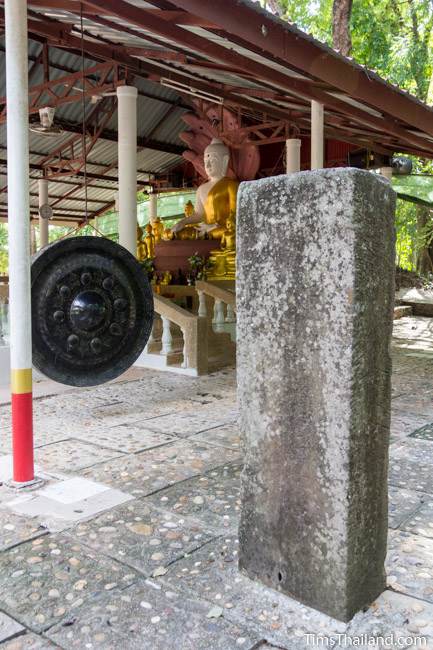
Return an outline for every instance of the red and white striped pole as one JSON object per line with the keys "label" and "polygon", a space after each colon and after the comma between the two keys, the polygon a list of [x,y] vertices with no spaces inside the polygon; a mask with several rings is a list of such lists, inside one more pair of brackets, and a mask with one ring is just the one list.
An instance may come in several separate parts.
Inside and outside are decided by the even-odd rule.
{"label": "red and white striped pole", "polygon": [[9,296],[12,406],[13,448],[13,482],[23,484],[34,481],[32,397],[31,295],[29,224],[29,155],[28,132],[28,71],[27,0],[5,0],[6,75],[7,121],[8,214],[9,250]]}

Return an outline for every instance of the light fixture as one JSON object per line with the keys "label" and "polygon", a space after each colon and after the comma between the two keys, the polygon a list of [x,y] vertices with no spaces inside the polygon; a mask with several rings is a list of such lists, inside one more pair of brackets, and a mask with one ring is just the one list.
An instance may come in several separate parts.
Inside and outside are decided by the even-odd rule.
{"label": "light fixture", "polygon": [[167,78],[161,78],[160,81],[161,85],[165,86],[174,90],[188,94],[202,100],[211,102],[219,104],[223,104],[224,100],[220,97],[211,93],[210,93],[196,89],[193,87],[171,79]]}

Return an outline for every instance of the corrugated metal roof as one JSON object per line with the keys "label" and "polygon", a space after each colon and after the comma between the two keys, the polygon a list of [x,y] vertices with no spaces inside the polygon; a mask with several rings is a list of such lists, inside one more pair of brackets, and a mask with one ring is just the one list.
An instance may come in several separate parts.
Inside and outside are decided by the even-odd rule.
{"label": "corrugated metal roof", "polygon": [[[326,129],[335,134],[335,118],[346,122],[339,128],[343,139],[351,140],[343,129],[352,129],[351,139],[360,144],[368,137],[379,140],[382,136],[387,147],[411,152],[421,145],[433,157],[432,136],[428,127],[424,133],[415,118],[422,112],[423,118],[428,117],[427,108],[415,98],[410,98],[406,118],[393,121],[398,130],[381,133],[380,124],[388,124],[387,111],[382,110],[374,100],[364,101],[354,92],[342,89],[338,81],[321,80],[323,61],[343,63],[347,75],[366,74],[363,68],[300,31],[245,0],[225,0],[228,10],[236,6],[236,12],[249,11],[252,22],[257,18],[259,31],[284,30],[284,36],[295,38],[300,47],[313,45],[318,57],[309,67],[293,64],[286,50],[272,54],[265,43],[262,47],[236,33],[234,24],[224,24],[224,18],[208,0],[202,2],[212,13],[212,21],[217,29],[197,25],[184,10],[181,0],[172,0],[171,9],[178,7],[186,18],[168,24],[169,28],[184,29],[178,43],[157,26],[151,32],[152,20],[131,21],[122,13],[125,3],[116,11],[94,11],[95,19],[84,14],[83,25],[87,33],[84,39],[85,50],[90,42],[127,48],[138,47],[154,50],[152,58],[136,52],[126,52],[122,61],[129,59],[138,91],[138,136],[158,141],[153,149],[146,147],[138,152],[138,181],[147,181],[147,173],[163,174],[183,160],[179,155],[163,150],[181,144],[179,133],[186,128],[181,118],[193,94],[200,95],[194,85],[211,84],[217,94],[230,93],[248,105],[244,110],[249,119],[261,120],[263,115],[285,113],[296,107],[303,133],[309,129],[309,98],[301,90],[310,84],[329,100],[329,105],[325,104]],[[112,178],[89,179],[88,197],[98,201],[95,207],[112,202],[116,184],[117,143],[109,139],[117,129],[117,116],[113,115],[106,126],[106,139],[99,139],[88,156],[87,172],[101,176],[105,173]],[[55,113],[58,123],[75,125],[76,136],[65,133],[52,139],[33,133],[29,137],[32,165],[39,165],[44,156],[75,136],[74,156],[79,156],[81,151],[80,128],[83,116],[82,101],[60,105]],[[80,37],[80,17],[71,10],[50,9],[50,0],[46,0],[46,6],[33,6],[29,0],[31,23],[36,20],[35,33],[43,34],[43,29],[67,23],[75,37]],[[83,178],[71,178],[52,181],[50,192],[66,198],[59,202],[65,211],[78,210],[84,196]],[[81,71],[82,58],[63,45],[58,49],[53,42],[50,46],[50,79],[59,79],[71,70]],[[29,40],[31,85],[43,82],[43,68],[32,64],[41,52],[41,43]],[[373,71],[367,71],[368,79],[380,82],[379,89],[383,88],[389,95],[389,113],[393,115],[393,99],[407,98],[407,94],[378,77]],[[178,74],[186,81],[182,98],[176,90],[160,85],[159,77],[176,78]],[[251,62],[251,71],[224,61],[226,51],[234,56],[242,56]],[[197,35],[207,44],[205,48],[188,46],[187,41]],[[129,0],[129,4],[157,11],[153,4],[142,0]],[[154,58],[161,49],[175,53],[175,60]],[[95,52],[85,57],[86,68],[97,64]],[[4,66],[0,66],[0,88],[5,89]],[[268,91],[268,96],[251,96],[253,89]],[[0,126],[0,146],[5,146],[5,128]],[[415,144],[406,138],[414,133],[423,144]],[[94,105],[86,98],[85,109],[88,116]],[[353,110],[359,111],[366,118],[356,121]],[[220,54],[208,53],[213,46],[220,47]],[[106,59],[116,58],[114,46]],[[259,65],[270,72],[268,76],[260,72]],[[32,168],[31,175],[36,177],[39,171]],[[145,76],[150,69],[153,81]],[[32,179],[31,192],[37,183]],[[255,76],[250,74],[255,66]],[[221,18],[221,26],[215,19]],[[4,167],[0,172],[4,179]]]}

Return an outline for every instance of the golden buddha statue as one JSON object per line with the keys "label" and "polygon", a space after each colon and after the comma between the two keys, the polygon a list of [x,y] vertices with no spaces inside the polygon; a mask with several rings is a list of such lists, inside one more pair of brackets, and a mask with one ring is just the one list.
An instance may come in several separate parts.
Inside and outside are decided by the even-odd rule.
{"label": "golden buddha statue", "polygon": [[160,283],[162,285],[168,285],[170,284],[172,280],[172,276],[171,272],[167,270],[163,274],[163,276]]}
{"label": "golden buddha statue", "polygon": [[137,227],[137,258],[140,262],[147,258],[147,248],[146,244],[143,240],[143,228],[141,228],[138,224]]}
{"label": "golden buddha statue", "polygon": [[206,235],[212,239],[221,239],[226,229],[226,222],[230,214],[236,212],[236,203],[239,181],[226,177],[230,154],[228,147],[220,140],[214,138],[204,151],[204,166],[209,179],[198,188],[196,196],[196,204],[194,213],[180,220],[171,230],[179,235],[190,224],[200,224],[196,229],[200,236]]}
{"label": "golden buddha statue", "polygon": [[164,230],[164,225],[161,220],[158,216],[155,221],[151,223],[153,231],[153,233],[155,237],[155,243],[160,243],[162,239],[162,237]]}
{"label": "golden buddha statue", "polygon": [[162,240],[165,241],[169,241],[173,240],[174,236],[171,229],[167,228],[164,228],[162,235]]}
{"label": "golden buddha statue", "polygon": [[147,252],[147,258],[151,258],[151,259],[155,258],[155,237],[153,231],[152,224],[148,223],[145,228],[146,232],[146,236],[144,238],[144,242],[146,246]]}
{"label": "golden buddha statue", "polygon": [[207,278],[209,280],[234,280],[236,275],[236,229],[235,214],[232,210],[226,222],[226,227],[221,238],[221,250],[214,250],[210,252],[209,260],[212,266]]}

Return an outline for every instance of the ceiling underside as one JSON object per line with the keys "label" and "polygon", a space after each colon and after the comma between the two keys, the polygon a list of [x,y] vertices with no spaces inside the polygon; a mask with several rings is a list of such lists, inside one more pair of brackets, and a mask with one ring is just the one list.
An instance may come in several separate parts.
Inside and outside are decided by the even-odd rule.
{"label": "ceiling underside", "polygon": [[[36,217],[38,201],[37,179],[43,172],[51,177],[50,198],[57,220],[83,219],[86,213],[84,181],[87,180],[87,210],[92,217],[112,207],[117,186],[117,123],[115,87],[125,82],[138,87],[138,184],[144,187],[150,177],[158,181],[181,162],[183,148],[179,133],[186,128],[180,117],[192,106],[192,99],[209,99],[217,106],[231,108],[247,126],[284,123],[293,135],[308,135],[310,131],[310,103],[313,98],[325,105],[325,135],[329,138],[347,142],[387,154],[401,151],[433,159],[433,110],[367,70],[246,0],[154,0],[147,2],[140,0],[28,0],[30,120],[37,119],[37,108],[45,104],[56,105],[55,123],[63,129],[61,136],[51,137],[30,133],[31,193],[32,214]],[[2,188],[0,199],[0,217],[6,214],[6,154],[5,117],[2,113],[0,169]],[[5,95],[4,42],[1,49],[1,95]],[[85,118],[87,163],[84,171],[83,114]]]}

